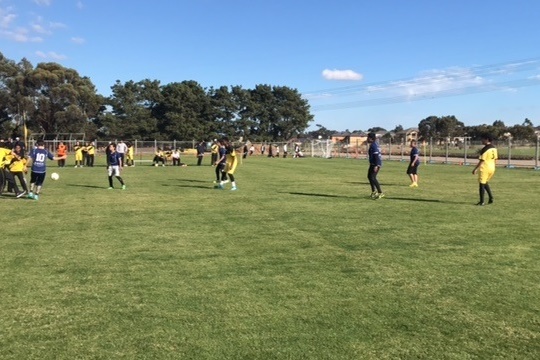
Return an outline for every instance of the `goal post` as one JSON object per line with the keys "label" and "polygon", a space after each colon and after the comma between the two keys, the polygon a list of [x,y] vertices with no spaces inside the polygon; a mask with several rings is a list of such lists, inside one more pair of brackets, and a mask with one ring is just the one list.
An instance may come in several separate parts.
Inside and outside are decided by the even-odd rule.
{"label": "goal post", "polygon": [[326,140],[312,140],[311,145],[311,151],[312,157],[332,158],[332,154],[334,146],[334,144],[332,140],[328,139]]}

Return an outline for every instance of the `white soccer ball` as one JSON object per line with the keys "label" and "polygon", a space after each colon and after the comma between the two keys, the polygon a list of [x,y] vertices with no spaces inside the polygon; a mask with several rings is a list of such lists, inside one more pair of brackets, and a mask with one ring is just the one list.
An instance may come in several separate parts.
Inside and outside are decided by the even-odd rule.
{"label": "white soccer ball", "polygon": [[51,179],[54,180],[58,180],[60,176],[59,175],[59,174],[55,172],[51,174]]}

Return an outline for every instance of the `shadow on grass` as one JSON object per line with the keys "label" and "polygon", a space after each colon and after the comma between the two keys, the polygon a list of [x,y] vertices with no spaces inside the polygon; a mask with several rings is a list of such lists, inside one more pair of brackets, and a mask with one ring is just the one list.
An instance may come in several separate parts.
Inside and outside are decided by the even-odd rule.
{"label": "shadow on grass", "polygon": [[421,202],[443,203],[447,203],[446,202],[436,199],[428,199],[412,198],[390,197],[385,197],[386,200],[408,201]]}
{"label": "shadow on grass", "polygon": [[171,181],[185,182],[190,183],[208,183],[208,181],[193,179],[168,179]]}
{"label": "shadow on grass", "polygon": [[76,187],[95,188],[98,189],[106,189],[109,187],[105,185],[105,186],[90,185],[78,184],[71,184],[69,183],[65,185],[67,186]]}
{"label": "shadow on grass", "polygon": [[336,195],[328,194],[313,193],[295,192],[285,192],[285,193],[293,195],[309,196],[320,197],[339,198],[352,198],[349,196]]}
{"label": "shadow on grass", "polygon": [[[380,182],[381,187],[397,187],[402,186],[404,187],[403,183],[395,184],[397,183],[386,183]],[[367,181],[363,182],[357,181],[358,182],[351,181],[349,182],[345,182],[345,184],[358,185],[365,185],[369,187],[369,182]]]}
{"label": "shadow on grass", "polygon": [[[171,187],[190,188],[196,188],[205,189],[214,190],[214,188],[210,186],[197,185],[179,184],[173,184],[165,183],[160,185],[167,187]],[[201,181],[199,182],[206,183],[208,182]]]}

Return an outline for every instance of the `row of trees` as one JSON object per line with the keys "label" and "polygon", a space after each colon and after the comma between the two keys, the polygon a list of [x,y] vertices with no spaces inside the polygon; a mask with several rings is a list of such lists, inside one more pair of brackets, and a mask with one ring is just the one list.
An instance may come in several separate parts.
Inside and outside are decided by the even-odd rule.
{"label": "row of trees", "polygon": [[[495,121],[492,125],[482,125],[466,126],[454,116],[445,116],[443,117],[431,116],[420,121],[418,128],[419,140],[430,139],[439,142],[444,142],[451,139],[467,137],[478,140],[484,135],[489,135],[495,139],[505,139],[510,138],[518,140],[535,142],[540,132],[540,128],[535,128],[531,120],[526,118],[521,125],[506,126],[503,121],[499,120]],[[384,133],[383,138],[387,139],[391,138],[394,142],[400,142],[406,139],[406,131],[400,124],[390,131],[380,127],[369,128],[367,131],[357,130],[352,131],[347,130],[344,132],[353,134],[369,132]],[[318,124],[318,129],[310,133],[314,137],[330,138],[337,131],[328,129],[323,126]]]}
{"label": "row of trees", "polygon": [[[319,125],[316,131],[305,132],[313,118],[308,103],[297,90],[280,86],[258,85],[253,89],[244,89],[239,86],[212,88],[204,88],[195,81],[183,81],[163,85],[157,80],[128,81],[124,83],[118,81],[111,87],[112,95],[106,98],[98,93],[90,78],[79,75],[77,71],[62,66],[56,63],[41,63],[34,67],[26,58],[17,63],[6,58],[0,52],[0,137],[11,137],[22,134],[24,122],[31,134],[86,133],[87,138],[115,138],[145,140],[180,140],[206,139],[223,135],[236,139],[242,138],[254,141],[285,141],[295,137],[328,138],[336,132]],[[509,127],[499,120],[490,125],[466,126],[454,116],[437,117],[431,116],[420,121],[418,127],[421,138],[431,138],[437,140],[467,136],[478,139],[481,134],[488,133],[497,138],[511,136],[516,139],[531,140],[536,139],[535,130],[531,121],[526,118],[523,124]],[[399,137],[402,127],[398,126],[385,136]],[[366,131],[386,131],[381,128],[371,128]]]}
{"label": "row of trees", "polygon": [[25,58],[18,63],[5,58],[0,52],[0,132],[3,138],[22,133],[23,120],[32,134],[67,133],[85,133],[88,138],[116,138],[146,140],[203,139],[225,135],[235,139],[243,138],[258,141],[281,141],[302,135],[313,119],[308,103],[297,90],[281,86],[258,85],[253,89],[244,89],[239,86],[212,88],[206,89],[193,80],[162,85],[156,80],[129,81],[125,83],[118,81],[111,87],[112,95],[108,97],[100,95],[88,77],[81,77],[75,70],[66,68],[56,63],[40,63],[35,68]]}

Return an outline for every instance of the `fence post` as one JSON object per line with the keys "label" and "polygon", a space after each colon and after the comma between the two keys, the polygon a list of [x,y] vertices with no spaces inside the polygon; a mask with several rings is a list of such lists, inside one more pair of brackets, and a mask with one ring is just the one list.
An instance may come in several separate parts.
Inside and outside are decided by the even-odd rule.
{"label": "fence post", "polygon": [[445,164],[447,164],[450,162],[448,161],[449,155],[449,147],[450,139],[451,138],[447,137],[445,147]]}
{"label": "fence post", "polygon": [[401,160],[399,160],[403,162],[404,160],[404,139],[402,139],[401,142]]}
{"label": "fence post", "polygon": [[432,137],[430,137],[429,144],[430,145],[429,148],[430,152],[429,153],[429,163],[430,163],[434,162],[432,160],[432,154],[433,146]]}
{"label": "fence post", "polygon": [[507,168],[512,168],[515,166],[511,165],[511,136],[509,136],[508,139],[508,155],[507,164]]}
{"label": "fence post", "polygon": [[534,157],[534,170],[540,170],[540,168],[538,168],[538,156],[540,152],[540,143],[539,145],[540,139],[540,135],[537,135],[536,138],[536,149]]}
{"label": "fence post", "polygon": [[467,160],[467,155],[468,145],[469,137],[464,137],[464,160],[463,165],[468,165]]}

